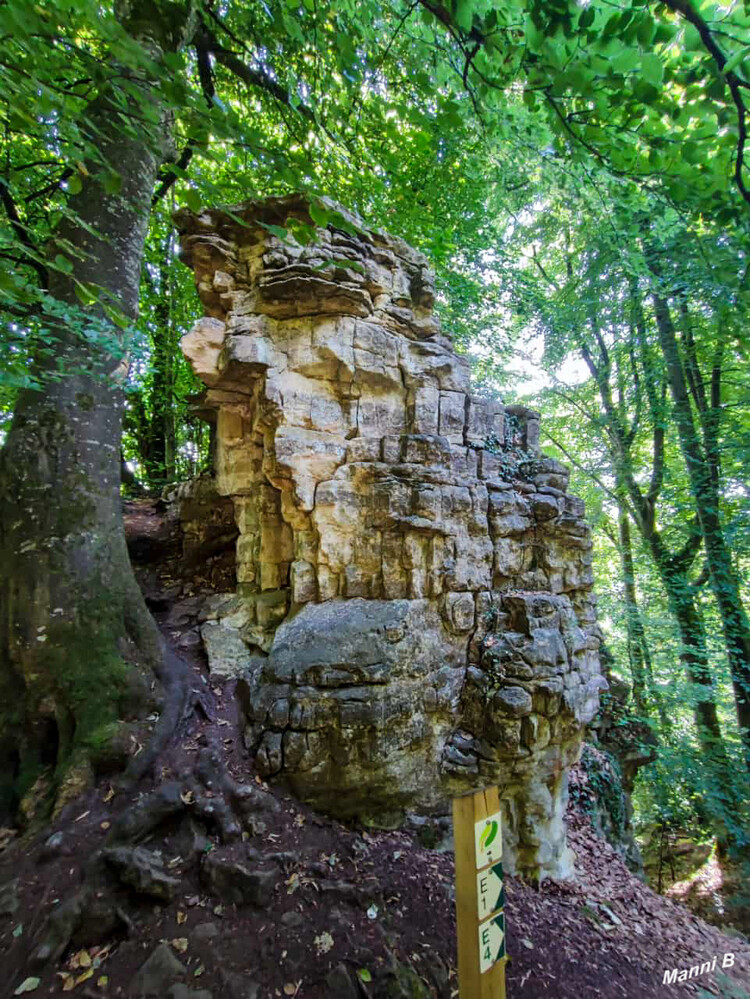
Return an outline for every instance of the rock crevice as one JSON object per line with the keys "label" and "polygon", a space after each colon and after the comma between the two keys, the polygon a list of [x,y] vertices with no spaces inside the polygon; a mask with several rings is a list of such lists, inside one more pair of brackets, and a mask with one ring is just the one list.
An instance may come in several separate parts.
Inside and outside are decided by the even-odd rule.
{"label": "rock crevice", "polygon": [[183,258],[193,270],[206,315],[183,340],[183,351],[207,388],[199,408],[216,422],[215,481],[217,504],[232,501],[236,528],[237,592],[212,599],[202,631],[213,672],[237,675],[247,715],[246,739],[262,775],[284,777],[300,796],[337,815],[392,822],[405,811],[439,811],[449,796],[497,782],[506,814],[507,866],[535,876],[568,874],[571,869],[563,825],[567,768],[579,755],[583,727],[595,714],[602,685],[592,584],[590,540],[581,500],[567,494],[566,467],[539,453],[539,413],[479,397],[472,391],[468,360],[456,354],[433,313],[434,285],[426,259],[394,237],[372,231],[339,209],[347,230],[317,227],[314,240],[304,246],[284,241],[273,229],[293,218],[311,224],[307,201],[293,196],[178,217]]}

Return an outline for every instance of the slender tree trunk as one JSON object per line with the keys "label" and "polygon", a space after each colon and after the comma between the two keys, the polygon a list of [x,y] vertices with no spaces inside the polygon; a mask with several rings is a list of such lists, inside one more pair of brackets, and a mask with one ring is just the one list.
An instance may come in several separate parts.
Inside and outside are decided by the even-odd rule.
{"label": "slender tree trunk", "polygon": [[[172,332],[171,299],[169,288],[168,260],[161,260],[160,265],[159,296],[155,310],[155,328],[153,336],[153,382],[151,394],[151,416],[149,430],[149,484],[155,488],[160,488],[175,478],[175,432],[173,398],[174,394],[174,348]],[[164,252],[168,256],[171,246],[171,237],[167,242]]]}
{"label": "slender tree trunk", "polygon": [[701,751],[710,779],[706,792],[696,803],[696,812],[713,825],[718,842],[723,850],[736,842],[742,824],[741,809],[732,777],[733,771],[725,744],[717,711],[716,696],[709,663],[704,622],[685,573],[666,565],[658,567],[668,596],[668,601],[679,630],[681,646],[680,657],[691,687],[693,716]]}
{"label": "slender tree trunk", "polygon": [[667,566],[660,566],[660,574],[668,596],[668,600],[680,632],[681,650],[680,657],[693,688],[694,710],[695,720],[701,746],[708,756],[715,758],[722,768],[728,768],[728,759],[718,716],[713,679],[709,664],[705,628],[703,620],[690,589],[689,581],[684,573]]}
{"label": "slender tree trunk", "polygon": [[710,464],[706,459],[695,427],[686,380],[674,327],[667,301],[655,293],[653,299],[660,344],[665,362],[681,449],[686,463],[691,490],[705,550],[711,588],[718,605],[734,692],[737,717],[744,749],[746,765],[750,771],[750,622],[741,599],[739,584],[725,540],[719,507],[719,495]]}
{"label": "slender tree trunk", "polygon": [[[153,675],[164,676],[161,640],[132,573],[125,544],[120,497],[120,444],[125,356],[106,340],[115,334],[98,305],[87,310],[91,320],[100,323],[98,336],[85,336],[72,315],[54,321],[55,361],[66,376],[55,380],[37,366],[45,390],[21,392],[0,461],[0,709],[0,760],[8,768],[2,775],[7,806],[12,795],[17,802],[43,773],[59,804],[74,796],[90,782],[93,768],[124,762],[131,747],[129,724],[136,726],[154,709]],[[82,123],[100,155],[88,164],[82,192],[68,201],[71,211],[56,232],[52,256],[68,241],[72,274],[51,271],[50,294],[64,306],[78,306],[76,286],[97,285],[129,317],[136,315],[141,262],[154,183],[168,137],[167,121],[152,82],[142,74],[119,70],[140,100],[123,107],[123,91],[103,91],[88,109]],[[131,3],[125,10],[153,57],[161,52],[155,6]],[[102,182],[102,164],[119,174],[122,182],[117,194]],[[180,34],[171,28],[163,33],[170,42]],[[167,5],[172,17],[179,8]]]}
{"label": "slender tree trunk", "polygon": [[740,804],[734,789],[733,772],[724,740],[718,714],[712,673],[710,668],[704,623],[685,569],[677,568],[664,551],[659,536],[655,535],[647,539],[667,597],[670,610],[677,624],[681,643],[680,658],[691,688],[692,711],[701,751],[712,780],[706,796],[712,800],[708,809],[702,800],[696,807],[716,828],[717,839],[723,848],[736,841],[738,831],[741,825]]}
{"label": "slender tree trunk", "polygon": [[636,320],[646,373],[646,391],[653,422],[653,467],[648,492],[644,494],[633,474],[631,450],[633,435],[624,416],[615,406],[610,383],[611,365],[608,351],[595,321],[591,324],[600,350],[600,361],[596,362],[588,345],[582,340],[582,352],[598,387],[607,423],[609,449],[618,485],[629,497],[635,512],[635,521],[656,566],[667,595],[670,611],[677,624],[681,640],[680,658],[691,686],[694,718],[700,746],[712,779],[713,799],[705,814],[714,823],[718,839],[723,842],[734,841],[739,824],[739,806],[731,779],[731,768],[719,721],[702,617],[695,603],[694,594],[688,579],[686,559],[674,558],[666,549],[656,527],[655,506],[662,487],[664,468],[664,429],[660,416],[659,401],[650,374],[645,348],[645,329],[640,303],[636,301]]}
{"label": "slender tree trunk", "polygon": [[650,715],[655,707],[663,724],[668,726],[669,721],[665,714],[661,697],[655,687],[651,655],[636,592],[635,576],[629,515],[624,507],[620,506],[618,510],[618,533],[625,602],[628,655],[633,683],[634,700],[639,711],[645,715]]}

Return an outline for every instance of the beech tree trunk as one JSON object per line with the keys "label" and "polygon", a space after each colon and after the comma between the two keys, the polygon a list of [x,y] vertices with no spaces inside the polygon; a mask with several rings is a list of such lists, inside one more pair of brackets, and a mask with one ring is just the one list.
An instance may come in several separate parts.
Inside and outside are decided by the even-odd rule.
{"label": "beech tree trunk", "polygon": [[663,724],[669,725],[658,691],[655,687],[651,656],[636,593],[635,575],[629,517],[626,509],[621,505],[618,511],[618,535],[625,600],[628,657],[633,683],[633,696],[637,708],[643,715],[650,715],[655,706]]}
{"label": "beech tree trunk", "polygon": [[138,456],[149,490],[157,493],[175,479],[176,429],[174,406],[176,363],[175,352],[177,345],[172,318],[172,293],[168,265],[173,249],[171,232],[161,247],[158,284],[152,281],[146,268],[144,275],[154,301],[152,327],[150,331],[151,347],[151,385],[135,398],[131,411],[126,416],[126,427],[134,434],[137,444]]}
{"label": "beech tree trunk", "polygon": [[[596,362],[585,340],[581,344],[582,353],[597,384],[607,422],[610,441],[609,451],[619,489],[629,497],[634,513],[634,520],[658,571],[681,639],[680,659],[691,686],[693,716],[700,747],[711,778],[710,806],[703,813],[714,823],[718,840],[724,845],[736,842],[740,828],[740,810],[731,776],[731,768],[718,714],[713,679],[709,663],[704,624],[688,575],[690,557],[669,553],[656,526],[656,503],[662,488],[664,468],[664,431],[655,381],[651,377],[645,351],[642,359],[646,373],[646,393],[653,423],[653,465],[648,491],[644,493],[634,476],[631,458],[632,435],[614,401],[610,380],[611,365],[607,348],[592,316],[592,326],[600,351],[600,364]],[[635,318],[641,349],[645,347],[645,324],[636,289],[632,287]]]}
{"label": "beech tree trunk", "polygon": [[746,765],[750,771],[750,622],[742,601],[739,584],[725,539],[719,510],[718,479],[701,446],[694,422],[689,393],[673,322],[667,303],[660,295],[654,294],[653,299],[660,344],[665,362],[681,449],[685,460],[697,518],[700,527],[709,573],[709,581],[720,612],[728,662],[732,679],[738,724],[743,745]]}
{"label": "beech tree trunk", "polygon": [[[19,804],[35,784],[34,798],[63,803],[86,787],[96,767],[122,765],[135,744],[131,736],[145,739],[144,720],[160,703],[154,677],[164,676],[162,642],[134,578],[125,545],[120,494],[120,442],[123,406],[122,382],[127,364],[122,341],[97,304],[86,311],[101,327],[99,335],[87,336],[74,319],[56,319],[52,328],[56,357],[36,365],[44,390],[21,392],[0,461],[0,565],[0,780],[6,812]],[[99,154],[86,164],[82,191],[68,200],[71,213],[58,228],[50,256],[63,252],[73,266],[71,274],[50,271],[50,294],[62,305],[79,306],[75,283],[98,285],[129,318],[137,313],[140,270],[154,183],[168,143],[168,121],[158,98],[158,86],[143,73],[119,68],[132,97],[123,107],[122,91],[104,90],[88,108],[81,124]],[[154,59],[184,39],[188,5],[139,1],[120,5],[123,24]],[[122,187],[115,193],[102,180],[102,164],[119,174]],[[154,20],[179,15],[183,24]],[[54,379],[53,365],[65,375]]]}
{"label": "beech tree trunk", "polygon": [[176,371],[175,352],[177,348],[172,311],[173,293],[169,271],[169,261],[173,252],[173,234],[171,230],[167,239],[163,258],[160,263],[160,281],[161,296],[157,312],[157,327],[154,340],[154,414],[157,422],[159,442],[159,458],[162,468],[161,477],[163,482],[170,483],[175,479],[176,433],[174,407],[175,377]]}

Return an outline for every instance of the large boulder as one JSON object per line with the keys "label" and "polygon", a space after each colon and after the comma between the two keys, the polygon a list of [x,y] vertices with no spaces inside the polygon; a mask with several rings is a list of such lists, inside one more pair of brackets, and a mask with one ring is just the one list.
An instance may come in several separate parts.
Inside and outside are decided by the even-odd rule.
{"label": "large boulder", "polygon": [[[505,816],[506,866],[539,876],[570,873],[563,821],[567,768],[579,755],[584,727],[597,710],[601,676],[591,570],[591,542],[581,501],[567,494],[568,469],[539,452],[539,412],[473,394],[468,361],[456,354],[433,313],[434,283],[426,259],[398,239],[373,230],[332,203],[323,202],[331,224],[314,226],[307,200],[297,196],[178,215],[183,259],[193,270],[207,317],[182,341],[186,356],[207,387],[201,409],[216,425],[214,488],[235,509],[237,585],[236,598],[216,607],[202,630],[213,672],[240,676],[240,694],[247,713],[246,742],[262,775],[286,779],[300,796],[335,814],[391,825],[406,811],[439,812],[450,796],[490,784],[498,784]],[[278,235],[291,219],[314,227],[314,237],[303,246]]]}

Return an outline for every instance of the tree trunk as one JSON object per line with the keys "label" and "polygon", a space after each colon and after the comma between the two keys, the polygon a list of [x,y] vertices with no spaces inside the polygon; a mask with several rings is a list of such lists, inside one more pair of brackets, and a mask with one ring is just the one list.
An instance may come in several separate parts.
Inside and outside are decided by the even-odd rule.
{"label": "tree trunk", "polygon": [[672,318],[666,300],[655,293],[653,299],[660,344],[665,362],[681,449],[686,463],[691,490],[705,550],[711,588],[718,605],[734,692],[737,718],[743,745],[746,765],[750,771],[750,623],[740,595],[739,585],[725,540],[720,515],[718,490],[713,480],[711,467],[702,451],[700,440],[695,428],[689,395]]}
{"label": "tree trunk", "polygon": [[[663,480],[664,462],[664,434],[654,382],[650,378],[645,350],[645,326],[639,302],[635,299],[639,343],[644,353],[643,362],[646,369],[646,391],[654,427],[653,462],[649,491],[644,495],[633,474],[631,456],[632,436],[614,404],[610,382],[611,367],[607,349],[601,337],[597,336],[602,361],[598,365],[584,341],[581,346],[584,358],[597,384],[607,423],[610,455],[619,489],[629,496],[635,513],[635,521],[656,566],[667,595],[669,608],[677,624],[681,640],[680,659],[692,689],[693,712],[699,743],[711,778],[710,807],[701,810],[714,825],[720,842],[735,841],[740,830],[738,801],[731,778],[731,769],[718,715],[712,676],[710,671],[704,625],[687,576],[689,566],[684,558],[673,557],[667,550],[656,526],[655,511]],[[596,323],[592,320],[592,327],[597,335]]]}
{"label": "tree trunk", "polygon": [[650,715],[655,706],[663,724],[668,724],[658,692],[655,688],[651,656],[636,593],[635,577],[629,516],[625,508],[621,505],[618,510],[618,535],[625,600],[628,657],[633,683],[633,696],[638,711],[644,715]]}
{"label": "tree trunk", "polygon": [[[685,569],[675,567],[664,551],[658,534],[648,539],[654,559],[667,595],[670,610],[678,626],[681,644],[680,658],[692,689],[693,714],[700,747],[711,780],[696,806],[699,813],[716,828],[717,841],[725,848],[742,837],[741,809],[732,778],[733,772],[724,740],[718,715],[714,686],[709,661],[704,623]],[[708,808],[704,799],[709,799]]]}
{"label": "tree trunk", "polygon": [[[62,803],[84,789],[97,766],[122,764],[132,750],[131,735],[154,708],[153,676],[167,679],[159,633],[145,606],[130,565],[124,538],[120,493],[120,441],[123,407],[122,376],[127,362],[112,345],[113,330],[98,305],[87,310],[87,318],[99,323],[98,335],[84,336],[73,314],[54,320],[55,363],[65,376],[53,379],[50,361],[36,365],[44,390],[21,392],[7,440],[0,456],[0,607],[0,758],[5,807],[18,802],[43,774],[43,786]],[[127,76],[131,97],[126,111],[122,91],[104,90],[89,107],[81,123],[99,156],[87,161],[83,191],[69,199],[70,213],[57,230],[51,256],[68,241],[72,274],[51,271],[50,294],[62,305],[77,307],[76,284],[96,285],[130,318],[137,312],[140,269],[153,188],[168,136],[167,119],[159,103],[158,89],[145,75],[120,68],[120,78]],[[174,28],[152,23],[156,16],[175,16],[177,5],[130,3],[125,26],[157,59],[167,43],[185,36]],[[121,176],[119,192],[101,182],[103,165]]]}
{"label": "tree trunk", "polygon": [[159,297],[154,311],[155,327],[152,338],[153,348],[152,362],[153,372],[153,382],[151,390],[151,410],[148,430],[149,458],[147,472],[150,488],[158,490],[175,478],[175,430],[173,401],[174,395],[174,350],[176,346],[173,342],[171,308],[171,297],[169,287],[168,260],[171,249],[171,236],[164,249],[165,258],[160,262]]}

